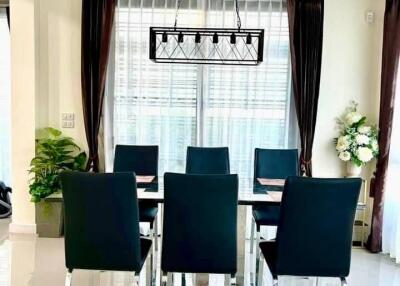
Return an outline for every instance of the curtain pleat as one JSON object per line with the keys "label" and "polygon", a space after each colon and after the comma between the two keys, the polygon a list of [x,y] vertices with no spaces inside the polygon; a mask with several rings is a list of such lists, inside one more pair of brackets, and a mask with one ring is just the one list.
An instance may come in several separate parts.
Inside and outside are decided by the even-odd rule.
{"label": "curtain pleat", "polygon": [[10,7],[9,6],[4,9],[6,9],[6,13],[8,25],[8,26],[10,30]]}
{"label": "curtain pleat", "polygon": [[82,59],[81,74],[82,96],[84,119],[86,135],[89,151],[89,159],[87,165],[87,170],[91,170],[95,172],[99,172],[98,141],[98,137],[102,112],[105,87],[107,65],[109,56],[110,43],[116,4],[116,0],[82,0]]}
{"label": "curtain pleat", "polygon": [[381,87],[379,125],[380,134],[379,135],[379,142],[380,152],[377,163],[374,182],[371,187],[371,195],[374,199],[371,229],[371,233],[368,240],[368,247],[371,252],[378,252],[382,251],[382,235],[383,213],[385,183],[388,171],[388,167],[394,108],[395,95],[396,91],[397,73],[399,64],[400,50],[400,0],[387,0],[384,21],[384,30],[382,62]]}
{"label": "curtain pleat", "polygon": [[293,89],[298,121],[301,146],[301,152],[300,156],[302,173],[308,176],[312,176],[312,150],[314,138],[318,106],[320,82],[323,35],[324,5],[324,0],[288,0],[288,10],[292,71]]}
{"label": "curtain pleat", "polygon": [[[273,149],[298,148],[291,142],[293,131],[297,128],[291,128],[288,123],[292,114],[288,113],[291,103],[290,73],[289,36],[286,1],[279,0],[269,1],[239,1],[239,10],[243,28],[263,28],[265,33],[264,46],[264,60],[260,65],[253,67],[218,65],[204,65],[203,106],[204,114],[202,118],[204,126],[201,137],[203,146],[229,146],[231,171],[239,174],[239,176],[249,178],[253,176],[253,166],[254,148],[269,148]],[[206,22],[206,27],[215,27],[228,28],[237,27],[234,2],[230,6],[229,1],[216,1],[208,0],[208,8]]]}

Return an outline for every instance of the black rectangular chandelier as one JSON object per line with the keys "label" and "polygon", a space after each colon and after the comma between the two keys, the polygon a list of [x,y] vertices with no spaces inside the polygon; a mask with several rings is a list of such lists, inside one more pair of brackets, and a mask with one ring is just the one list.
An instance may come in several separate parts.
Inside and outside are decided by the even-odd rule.
{"label": "black rectangular chandelier", "polygon": [[257,65],[263,61],[264,29],[246,29],[190,28],[160,27],[150,27],[150,59],[155,62],[164,63],[180,63],[203,64],[242,65]]}
{"label": "black rectangular chandelier", "polygon": [[175,23],[173,27],[150,27],[150,39],[149,58],[155,62],[161,63],[200,64],[239,65],[246,65],[248,66],[257,65],[263,61],[264,33],[264,29],[241,29],[241,23],[238,0],[235,0],[235,5],[237,20],[237,28],[228,29],[224,28],[181,28],[177,27],[178,15],[182,0],[178,0],[175,18]]}

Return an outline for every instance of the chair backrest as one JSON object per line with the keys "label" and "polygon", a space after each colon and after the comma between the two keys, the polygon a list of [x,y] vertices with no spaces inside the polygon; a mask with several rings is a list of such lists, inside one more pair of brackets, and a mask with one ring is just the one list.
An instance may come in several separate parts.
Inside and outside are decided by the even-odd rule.
{"label": "chair backrest", "polygon": [[296,176],[299,174],[298,153],[298,149],[265,149],[255,148],[254,169],[254,178],[286,179],[289,176]]}
{"label": "chair backrest", "polygon": [[361,184],[361,178],[337,179],[326,179],[299,177],[288,177],[286,182],[282,200],[280,221],[278,226],[277,239],[278,248],[277,259],[277,275],[313,276],[342,277],[348,276],[349,272],[351,254],[353,225]]}
{"label": "chair backrest", "polygon": [[219,273],[232,274],[236,273],[237,261],[237,214],[238,192],[238,175],[194,175],[166,173],[164,177],[164,215],[161,269],[166,272],[201,273]]}
{"label": "chair backrest", "polygon": [[228,147],[192,147],[190,145],[187,149],[186,166],[186,174],[230,174],[229,157],[229,151]]}
{"label": "chair backrest", "polygon": [[87,269],[133,271],[139,271],[141,258],[140,251],[140,240],[138,207],[135,175],[131,173],[110,173],[102,174],[71,172],[63,172],[61,176],[61,180],[65,214],[65,251],[66,265],[68,269]]}
{"label": "chair backrest", "polygon": [[138,175],[151,175],[158,176],[158,168],[159,146],[150,146],[128,145],[116,145],[115,151],[114,166],[114,172],[134,172]]}

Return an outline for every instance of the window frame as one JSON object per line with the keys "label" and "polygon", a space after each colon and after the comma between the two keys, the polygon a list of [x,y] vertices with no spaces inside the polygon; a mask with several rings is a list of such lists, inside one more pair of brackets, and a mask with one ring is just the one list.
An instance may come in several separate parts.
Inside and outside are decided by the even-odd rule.
{"label": "window frame", "polygon": [[[108,65],[104,104],[103,109],[104,144],[104,153],[106,171],[112,171],[115,144],[114,125],[114,98],[115,76],[116,29],[116,24],[118,20],[118,10],[117,8],[112,33],[110,48],[110,55]],[[289,51],[288,56],[289,65],[288,70],[287,90],[289,95],[287,101],[285,113],[285,129],[284,148],[299,148],[299,136],[295,104],[293,94],[291,74],[292,72],[290,62],[291,60]],[[207,83],[206,81],[208,69],[203,65],[198,65],[197,70],[196,115],[196,126],[194,131],[196,135],[196,146],[204,146],[204,130],[205,126],[204,121],[205,120],[204,95]],[[203,1],[202,11],[206,11],[208,5],[208,1]],[[203,13],[203,26],[207,21],[207,13]],[[276,8],[276,3],[273,4],[272,9]],[[282,1],[284,8],[286,4]]]}

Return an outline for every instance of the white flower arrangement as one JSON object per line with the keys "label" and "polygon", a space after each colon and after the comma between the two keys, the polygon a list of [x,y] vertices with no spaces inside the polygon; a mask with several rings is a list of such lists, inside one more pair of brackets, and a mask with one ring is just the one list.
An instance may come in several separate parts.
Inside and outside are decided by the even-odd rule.
{"label": "white flower arrangement", "polygon": [[367,125],[366,121],[366,117],[357,112],[357,104],[353,100],[342,117],[337,119],[337,123],[340,130],[340,136],[334,139],[339,159],[346,162],[350,161],[357,166],[362,166],[378,156],[379,152],[378,139],[378,131],[376,126]]}

